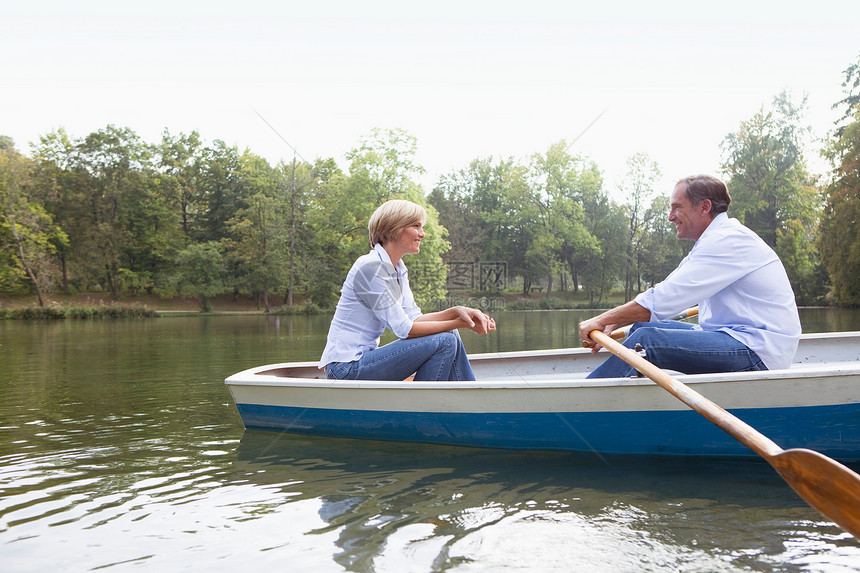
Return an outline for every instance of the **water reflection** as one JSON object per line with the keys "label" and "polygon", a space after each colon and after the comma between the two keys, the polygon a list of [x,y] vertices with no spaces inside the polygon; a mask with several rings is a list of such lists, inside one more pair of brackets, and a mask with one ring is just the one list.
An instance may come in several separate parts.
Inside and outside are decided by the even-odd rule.
{"label": "water reflection", "polygon": [[860,558],[855,541],[808,509],[765,463],[668,459],[597,458],[580,454],[514,452],[293,436],[263,431],[245,431],[238,449],[235,470],[260,487],[277,488],[289,503],[314,500],[320,524],[314,532],[337,532],[335,561],[350,571],[412,570],[459,571],[529,568],[538,557],[541,570],[574,570],[601,562],[605,570],[663,571],[688,569],[694,562],[701,571],[736,571],[771,561],[786,563],[786,538],[798,545],[813,541],[851,559]]}
{"label": "water reflection", "polygon": [[[0,547],[3,571],[167,570],[231,571],[267,568],[300,572],[550,570],[643,571],[853,571],[860,562],[860,546],[805,506],[764,463],[610,459],[564,454],[511,452],[293,436],[244,430],[223,381],[227,375],[258,364],[317,359],[324,343],[329,317],[252,317],[192,317],[121,321],[0,322]],[[470,352],[576,346],[575,325],[588,311],[496,314],[501,330],[492,337],[463,336]],[[804,330],[860,329],[860,310],[802,310]]]}

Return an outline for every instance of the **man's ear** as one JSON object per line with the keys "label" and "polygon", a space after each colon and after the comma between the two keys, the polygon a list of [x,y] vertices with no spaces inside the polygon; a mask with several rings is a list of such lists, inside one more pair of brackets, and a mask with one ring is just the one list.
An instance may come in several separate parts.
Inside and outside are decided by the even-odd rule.
{"label": "man's ear", "polygon": [[702,200],[698,206],[698,207],[704,215],[705,214],[710,213],[712,206],[712,204],[711,200],[706,198]]}

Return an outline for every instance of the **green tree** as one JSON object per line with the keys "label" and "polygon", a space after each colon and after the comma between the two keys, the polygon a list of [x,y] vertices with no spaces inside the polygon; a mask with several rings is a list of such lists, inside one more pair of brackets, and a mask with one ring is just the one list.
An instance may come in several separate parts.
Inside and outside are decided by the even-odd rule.
{"label": "green tree", "polygon": [[285,194],[279,180],[281,172],[271,167],[265,159],[247,152],[242,157],[245,168],[247,186],[254,191],[248,200],[248,206],[238,210],[228,224],[229,237],[222,240],[223,249],[232,263],[236,287],[258,294],[267,312],[271,310],[269,295],[272,290],[279,289],[286,281],[286,273],[288,266],[289,230],[289,196]]}
{"label": "green tree", "polygon": [[34,199],[32,178],[33,162],[16,152],[12,139],[0,136],[0,244],[4,244],[3,255],[0,259],[0,283],[6,288],[13,287],[22,279],[28,280],[37,295],[40,306],[45,307],[44,292],[55,287],[57,270],[54,244],[65,244],[66,237],[40,203]]}
{"label": "green tree", "polygon": [[451,248],[445,255],[446,262],[476,262],[498,256],[499,249],[491,248],[490,243],[498,238],[498,229],[490,223],[486,215],[497,209],[502,195],[501,189],[506,177],[505,173],[511,168],[512,161],[501,161],[494,164],[491,158],[474,160],[465,168],[440,177],[428,199],[439,214],[439,221],[449,232]]}
{"label": "green tree", "polygon": [[424,173],[424,169],[413,160],[417,150],[417,139],[404,130],[374,128],[370,134],[360,139],[359,146],[346,153],[346,157],[350,162],[350,178],[360,186],[365,194],[374,199],[372,203],[377,206],[389,199],[404,198],[414,194],[420,189],[414,178]]}
{"label": "green tree", "polygon": [[311,183],[300,196],[304,212],[300,220],[298,248],[301,263],[299,269],[305,280],[304,291],[311,301],[320,306],[327,307],[335,301],[349,267],[344,268],[343,249],[348,248],[358,224],[350,212],[338,199],[348,198],[345,189],[348,179],[333,159],[317,159],[311,169],[310,175]]}
{"label": "green tree", "polygon": [[225,280],[226,274],[226,267],[217,242],[210,241],[205,243],[193,243],[178,252],[175,256],[173,270],[166,284],[164,294],[169,296],[175,294],[192,296],[197,298],[202,312],[207,312],[211,310],[211,304],[210,299],[228,290]]}
{"label": "green tree", "polygon": [[[623,229],[623,223],[619,223],[613,215],[617,209],[603,189],[603,180],[597,165],[592,161],[576,159],[575,173],[575,183],[571,188],[571,198],[583,208],[583,225],[590,238],[589,243],[582,248],[571,249],[565,256],[569,269],[573,290],[578,293],[581,289],[589,294],[590,303],[600,299],[605,289],[600,285],[611,273],[613,284],[619,272],[613,261],[619,255],[623,255],[624,250],[617,250],[616,245],[619,229]],[[606,288],[611,288],[612,284],[608,284]]]}
{"label": "green tree", "polygon": [[860,235],[857,231],[857,222],[860,218],[860,105],[856,104],[854,121],[844,126],[838,135],[829,144],[825,152],[833,166],[833,174],[827,189],[827,200],[820,222],[817,245],[832,286],[831,294],[838,304],[860,305]]}
{"label": "green tree", "polygon": [[[548,294],[554,288],[553,275],[561,276],[563,290],[569,277],[574,292],[582,288],[597,300],[613,286],[618,277],[617,252],[623,254],[624,226],[613,214],[617,211],[602,189],[602,178],[595,164],[569,154],[564,141],[551,146],[546,153],[533,155],[528,166],[518,165],[512,158],[504,160],[476,159],[468,167],[441,178],[430,198],[440,212],[440,221],[451,230],[452,252],[460,253],[453,260],[506,261],[509,275],[523,277],[522,290],[527,294],[536,282],[546,280]],[[595,231],[603,233],[603,241],[596,236]],[[609,247],[603,252],[603,242]]]}
{"label": "green tree", "polygon": [[96,282],[97,278],[89,276],[86,264],[77,265],[77,261],[90,258],[86,250],[87,246],[84,239],[88,234],[87,204],[84,200],[86,187],[89,177],[83,171],[73,169],[76,162],[76,145],[69,137],[64,129],[60,128],[43,136],[35,149],[36,174],[35,178],[41,190],[42,201],[45,208],[68,237],[67,242],[55,246],[61,270],[61,281],[60,288],[68,294],[75,285],[85,288]]}
{"label": "green tree", "polygon": [[749,120],[741,122],[739,130],[728,135],[722,144],[725,157],[722,167],[728,175],[728,183],[732,198],[731,213],[762,237],[768,245],[775,247],[778,232],[788,220],[798,219],[808,228],[817,222],[817,194],[807,170],[803,152],[804,136],[810,129],[800,125],[806,105],[806,99],[798,106],[794,105],[787,92],[775,97],[770,111],[760,110]]}
{"label": "green tree", "polygon": [[198,132],[193,130],[190,134],[171,135],[165,128],[158,150],[159,192],[169,206],[176,214],[182,234],[188,240],[194,240],[203,237],[202,220],[206,213],[205,197],[201,188],[202,174],[205,170],[204,159],[204,147]]}
{"label": "green tree", "polygon": [[251,192],[247,184],[244,166],[241,155],[236,146],[228,146],[221,140],[215,140],[211,146],[203,148],[201,168],[198,176],[197,191],[200,203],[205,207],[198,222],[199,232],[192,235],[192,240],[201,242],[221,240],[229,236],[228,223],[240,209],[248,207]]}
{"label": "green tree", "polygon": [[[856,119],[855,115],[857,110],[860,109],[860,54],[857,61],[849,65],[844,71],[844,79],[842,85],[845,95],[843,99],[833,105],[834,110],[843,105],[845,109],[843,115],[837,123],[844,122],[849,122]],[[843,135],[844,126],[837,128],[835,136],[838,138]]]}
{"label": "green tree", "polygon": [[818,251],[815,245],[815,237],[798,219],[793,219],[786,222],[783,228],[778,231],[776,250],[780,255],[799,304],[807,305],[820,304],[826,294],[827,275],[825,267],[821,264]]}
{"label": "green tree", "polygon": [[581,199],[590,183],[590,168],[581,159],[568,154],[568,144],[563,140],[551,146],[545,155],[536,154],[532,159],[533,188],[537,191],[536,196],[539,218],[535,221],[540,226],[529,256],[544,260],[547,280],[546,294],[550,297],[553,287],[553,276],[557,273],[562,279],[562,289],[566,290],[566,278],[569,271],[575,289],[577,285],[574,275],[575,261],[596,254],[599,250],[598,242],[587,228],[586,215]]}
{"label": "green tree", "polygon": [[627,259],[626,255],[629,243],[627,231],[628,217],[624,208],[616,204],[603,189],[601,179],[595,165],[590,172],[591,184],[586,187],[581,199],[585,210],[589,233],[597,240],[599,248],[593,251],[585,252],[585,256],[576,261],[576,283],[581,284],[591,304],[599,303],[615,289],[625,272]]}
{"label": "green tree", "polygon": [[172,225],[165,218],[166,211],[155,189],[151,159],[151,146],[146,144],[132,131],[110,125],[78,141],[68,142],[62,135],[43,140],[39,153],[42,160],[52,164],[45,167],[45,171],[66,172],[60,180],[61,189],[55,211],[68,206],[75,223],[66,228],[71,240],[72,256],[80,274],[88,276],[90,280],[102,283],[112,295],[118,296],[121,288],[120,274],[145,270],[151,271],[157,266],[163,243],[163,235]]}
{"label": "green tree", "polygon": [[627,159],[627,171],[624,179],[621,184],[620,189],[625,198],[628,222],[627,228],[628,236],[627,256],[624,281],[625,289],[625,300],[631,299],[635,292],[642,292],[642,284],[643,260],[645,256],[644,247],[646,233],[645,220],[645,211],[656,193],[655,184],[661,174],[658,164],[645,153],[637,153]]}
{"label": "green tree", "polygon": [[547,239],[539,234],[539,228],[533,223],[539,219],[539,203],[530,184],[528,167],[511,162],[503,162],[504,168],[498,189],[500,194],[492,209],[487,210],[483,217],[492,230],[492,241],[488,244],[492,259],[506,261],[509,274],[521,276],[523,281],[522,291],[525,295],[530,292],[533,284],[546,276],[551,260],[548,256]]}
{"label": "green tree", "polygon": [[279,172],[280,192],[289,198],[288,241],[287,285],[283,303],[288,306],[293,306],[295,287],[301,283],[307,291],[307,283],[314,276],[308,269],[310,261],[316,257],[310,241],[300,240],[311,235],[307,215],[312,206],[313,199],[322,179],[329,176],[328,168],[337,168],[333,158],[326,161],[317,159],[315,167],[305,163],[298,163],[295,157],[290,164],[279,164]]}
{"label": "green tree", "polygon": [[123,266],[122,255],[123,246],[129,242],[131,230],[128,225],[132,222],[127,216],[133,205],[141,196],[140,190],[146,161],[150,158],[150,151],[137,135],[127,128],[120,129],[110,125],[105,129],[89,134],[77,147],[79,162],[77,168],[83,170],[89,177],[85,200],[89,206],[90,228],[89,242],[109,292],[115,296],[119,295],[118,273]]}

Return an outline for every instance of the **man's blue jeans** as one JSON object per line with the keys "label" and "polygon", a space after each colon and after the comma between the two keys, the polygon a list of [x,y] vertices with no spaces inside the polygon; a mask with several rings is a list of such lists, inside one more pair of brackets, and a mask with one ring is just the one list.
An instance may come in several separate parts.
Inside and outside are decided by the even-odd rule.
{"label": "man's blue jeans", "polygon": [[359,359],[351,362],[331,362],[326,367],[326,377],[330,379],[392,380],[402,380],[415,373],[414,381],[476,380],[458,332],[455,330],[417,338],[397,340],[364,353]]}
{"label": "man's blue jeans", "polygon": [[[694,324],[674,321],[634,323],[623,345],[633,349],[638,342],[645,349],[646,359],[661,368],[672,370],[687,374],[760,370],[767,369],[755,352],[725,332],[715,331],[694,330]],[[587,376],[590,378],[630,377],[638,374],[635,369],[619,358],[613,355]]]}

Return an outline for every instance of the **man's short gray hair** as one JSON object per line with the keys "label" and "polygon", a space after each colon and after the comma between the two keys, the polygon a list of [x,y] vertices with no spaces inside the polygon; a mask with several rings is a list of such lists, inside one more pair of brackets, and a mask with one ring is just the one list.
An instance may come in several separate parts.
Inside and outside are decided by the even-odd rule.
{"label": "man's short gray hair", "polygon": [[687,197],[694,206],[700,204],[703,200],[708,199],[711,201],[711,208],[709,212],[712,218],[720,213],[727,212],[729,204],[731,203],[731,198],[726,185],[723,181],[715,177],[708,175],[694,175],[679,180],[677,184],[686,184],[685,192]]}

